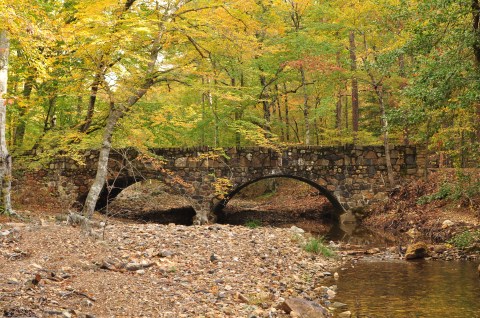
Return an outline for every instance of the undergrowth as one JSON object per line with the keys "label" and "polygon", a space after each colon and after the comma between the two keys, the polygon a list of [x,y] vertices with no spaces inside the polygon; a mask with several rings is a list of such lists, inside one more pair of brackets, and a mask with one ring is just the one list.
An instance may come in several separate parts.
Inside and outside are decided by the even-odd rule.
{"label": "undergrowth", "polygon": [[262,226],[262,221],[257,219],[253,219],[245,222],[245,226],[251,229],[254,229]]}
{"label": "undergrowth", "polygon": [[474,198],[480,196],[480,179],[478,175],[456,170],[455,177],[444,181],[435,193],[428,195],[424,195],[417,200],[417,204],[426,204],[436,200],[442,200],[463,201],[467,202],[469,206],[475,206]]}
{"label": "undergrowth", "polygon": [[326,257],[333,257],[335,254],[333,250],[328,247],[325,243],[323,238],[321,237],[319,238],[310,238],[306,243],[304,246],[304,250],[310,253],[319,254],[320,254]]}
{"label": "undergrowth", "polygon": [[472,231],[467,230],[452,237],[448,242],[449,243],[456,247],[460,249],[464,249],[467,248],[473,244],[478,241],[480,241],[480,230]]}

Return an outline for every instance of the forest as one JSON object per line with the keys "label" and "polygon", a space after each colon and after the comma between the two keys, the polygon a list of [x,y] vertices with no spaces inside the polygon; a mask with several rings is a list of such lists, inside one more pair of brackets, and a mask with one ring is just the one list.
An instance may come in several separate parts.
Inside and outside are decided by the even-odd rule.
{"label": "forest", "polygon": [[[480,235],[480,0],[0,0],[0,315],[7,317],[333,317],[479,317]],[[134,161],[151,170],[146,173],[134,166]],[[226,203],[239,193],[228,212]],[[346,214],[352,217],[348,223],[341,220]],[[97,205],[103,192],[104,206]],[[231,153],[240,154],[229,162]]]}
{"label": "forest", "polygon": [[36,147],[70,151],[98,146],[109,116],[116,111],[121,113],[115,126],[113,141],[115,146],[158,147],[206,145],[215,147],[256,145],[301,144],[311,145],[378,144],[387,139],[393,144],[424,143],[434,150],[446,152],[456,158],[476,149],[480,132],[479,74],[480,52],[479,1],[429,0],[425,1],[375,0],[364,1],[264,0],[220,1],[188,0],[88,1],[54,0],[13,1],[3,0],[0,9],[3,28],[10,38],[10,51],[8,92],[5,96],[7,111],[7,146],[15,153]]}
{"label": "forest", "polygon": [[334,0],[115,0],[17,0],[2,0],[0,4],[1,32],[2,88],[6,117],[2,117],[3,143],[13,156],[35,149],[42,149],[42,156],[48,158],[61,152],[74,156],[78,151],[92,148],[131,147],[146,151],[150,148],[201,146],[219,147],[248,146],[278,147],[295,144],[329,146],[350,144],[365,145],[423,145],[433,152],[445,155],[450,165],[462,167],[478,156],[480,132],[480,5],[478,1],[427,0],[423,1],[391,0],[344,1]]}

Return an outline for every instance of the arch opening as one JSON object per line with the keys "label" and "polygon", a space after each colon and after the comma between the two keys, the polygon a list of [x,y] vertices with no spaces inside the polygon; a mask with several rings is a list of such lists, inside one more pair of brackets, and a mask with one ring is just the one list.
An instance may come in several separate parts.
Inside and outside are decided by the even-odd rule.
{"label": "arch opening", "polygon": [[193,225],[193,220],[196,213],[188,200],[172,191],[170,187],[159,180],[155,179],[143,179],[130,177],[116,179],[108,182],[108,187],[104,186],[97,201],[96,210],[114,217],[135,221],[165,224],[172,223],[184,225]]}
{"label": "arch opening", "polygon": [[[270,225],[296,224],[302,221],[309,220],[314,223],[319,222],[324,222],[334,224],[339,222],[340,216],[346,211],[336,197],[327,189],[316,182],[302,177],[284,174],[278,174],[261,177],[251,180],[233,189],[225,198],[214,205],[213,211],[219,223],[236,224],[243,224],[250,219],[259,219]],[[236,197],[242,197],[244,192],[252,192],[250,189],[261,182],[270,179],[278,179],[281,185],[276,198],[272,198],[272,204],[262,211],[262,207],[256,207],[257,211],[248,208],[248,203],[246,209],[237,208],[238,203]],[[297,187],[307,189],[310,194],[306,196],[299,195],[299,191]],[[234,207],[226,207],[233,198]],[[258,198],[262,196],[262,193],[257,193]],[[314,194],[311,190],[315,190]]]}

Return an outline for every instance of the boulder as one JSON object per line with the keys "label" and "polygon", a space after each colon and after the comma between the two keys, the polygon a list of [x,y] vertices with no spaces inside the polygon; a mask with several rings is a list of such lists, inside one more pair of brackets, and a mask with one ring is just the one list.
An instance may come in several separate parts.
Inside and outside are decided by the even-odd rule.
{"label": "boulder", "polygon": [[407,260],[420,259],[424,258],[428,256],[428,246],[423,242],[418,242],[407,246],[407,249],[405,255],[405,259]]}
{"label": "boulder", "polygon": [[480,277],[480,264],[478,267],[478,273]]}
{"label": "boulder", "polygon": [[289,298],[283,303],[278,308],[283,310],[288,314],[294,312],[298,318],[326,318],[331,316],[327,309],[317,303],[300,298]]}

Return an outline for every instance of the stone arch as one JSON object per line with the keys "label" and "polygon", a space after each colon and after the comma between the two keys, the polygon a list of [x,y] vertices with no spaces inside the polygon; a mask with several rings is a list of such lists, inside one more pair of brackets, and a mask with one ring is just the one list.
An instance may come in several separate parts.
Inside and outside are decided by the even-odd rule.
{"label": "stone arch", "polygon": [[144,180],[143,178],[133,177],[125,176],[127,177],[122,177],[111,180],[107,180],[106,184],[111,188],[109,193],[107,186],[105,184],[100,193],[99,198],[96,205],[96,210],[100,210],[106,207],[108,203],[115,199],[123,190],[132,185],[139,182]]}
{"label": "stone arch", "polygon": [[[107,204],[117,197],[124,189],[136,183],[145,180],[141,178],[129,176],[119,177],[115,179],[111,179],[106,182],[111,188],[110,193],[108,190],[106,185],[104,185],[99,195],[95,210],[99,211],[105,208]],[[82,207],[88,195],[88,190],[84,193],[80,193],[77,199],[77,204]]]}
{"label": "stone arch", "polygon": [[231,191],[221,200],[214,204],[213,209],[213,213],[217,216],[221,215],[222,211],[226,206],[231,199],[244,188],[259,181],[267,179],[280,178],[287,178],[297,180],[305,183],[313,187],[319,191],[323,195],[327,198],[334,208],[335,212],[334,218],[338,221],[340,220],[340,215],[345,213],[346,211],[334,194],[324,187],[313,181],[309,179],[302,177],[294,175],[286,174],[274,174],[256,178],[251,180],[236,187]]}
{"label": "stone arch", "polygon": [[[180,205],[177,207],[160,207],[158,210],[151,207],[139,214],[135,214],[134,219],[140,220],[145,222],[164,223],[162,224],[172,223],[186,225],[193,225],[196,215],[196,211],[194,208],[194,202],[185,196],[186,202],[182,202],[188,205]],[[124,190],[131,186],[140,182],[151,180],[157,180],[165,185],[165,192],[174,195],[179,195],[180,193],[176,191],[177,189],[171,187],[161,179],[157,177],[151,178],[126,176],[122,176],[114,179],[109,179],[102,189],[96,205],[96,211],[106,212],[107,203],[112,203],[120,194]],[[83,204],[88,193],[84,193],[78,200],[79,203]],[[109,192],[106,184],[108,184],[110,188],[110,192]]]}

